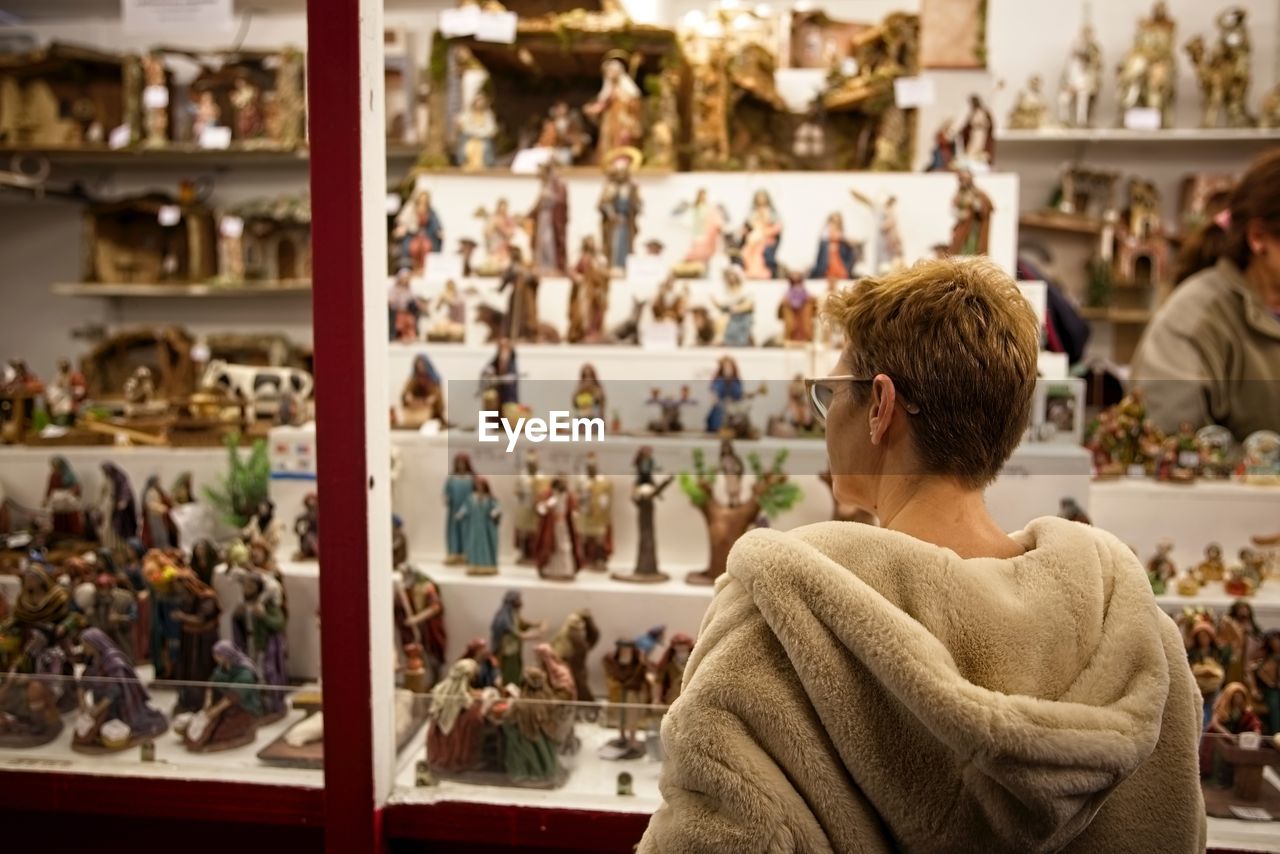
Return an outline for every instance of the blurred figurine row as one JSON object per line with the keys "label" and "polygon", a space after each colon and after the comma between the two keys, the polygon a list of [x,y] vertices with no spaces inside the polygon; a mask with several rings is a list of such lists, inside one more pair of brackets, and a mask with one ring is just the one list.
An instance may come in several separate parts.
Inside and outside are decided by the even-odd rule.
{"label": "blurred figurine row", "polygon": [[1207,585],[1221,583],[1227,595],[1246,598],[1254,595],[1270,577],[1280,575],[1280,565],[1276,564],[1275,550],[1264,545],[1264,538],[1255,538],[1254,544],[1240,549],[1237,561],[1229,565],[1224,560],[1222,547],[1214,542],[1206,546],[1203,561],[1180,572],[1172,559],[1173,543],[1167,539],[1158,543],[1154,554],[1146,563],[1148,577],[1154,592],[1158,595],[1174,592],[1181,596],[1190,597],[1198,595]]}

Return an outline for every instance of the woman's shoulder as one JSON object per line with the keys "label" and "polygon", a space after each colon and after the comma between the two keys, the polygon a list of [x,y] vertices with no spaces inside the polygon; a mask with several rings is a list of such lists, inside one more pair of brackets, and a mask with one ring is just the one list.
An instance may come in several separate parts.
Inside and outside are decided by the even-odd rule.
{"label": "woman's shoulder", "polygon": [[1221,262],[1216,265],[1200,271],[1179,284],[1162,306],[1155,319],[1158,322],[1192,325],[1201,324],[1221,312],[1230,310],[1232,299],[1238,299],[1242,277],[1237,268],[1229,262]]}

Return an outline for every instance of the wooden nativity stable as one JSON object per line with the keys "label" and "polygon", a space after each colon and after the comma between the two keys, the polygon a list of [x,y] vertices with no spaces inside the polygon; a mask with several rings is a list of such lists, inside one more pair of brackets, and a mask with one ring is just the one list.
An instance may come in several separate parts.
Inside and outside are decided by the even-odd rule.
{"label": "wooden nativity stable", "polygon": [[301,196],[254,200],[229,209],[223,217],[219,231],[220,257],[219,281],[284,283],[306,281],[311,277],[311,214],[308,197]]}
{"label": "wooden nativity stable", "polygon": [[127,101],[123,58],[117,54],[58,42],[28,52],[0,56],[0,146],[45,148],[105,146],[107,134],[114,128],[127,122]]}
{"label": "wooden nativity stable", "polygon": [[90,202],[83,215],[82,276],[86,283],[119,284],[186,284],[207,282],[216,275],[214,214],[206,205],[196,200],[182,203],[165,194],[152,193],[118,200]]}

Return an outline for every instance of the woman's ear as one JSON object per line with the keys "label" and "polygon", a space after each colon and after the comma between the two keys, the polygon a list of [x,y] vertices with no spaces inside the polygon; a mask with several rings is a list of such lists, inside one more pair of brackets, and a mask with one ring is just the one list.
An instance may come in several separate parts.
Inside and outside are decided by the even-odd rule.
{"label": "woman's ear", "polygon": [[869,411],[870,440],[872,445],[878,445],[886,434],[892,421],[895,409],[896,393],[892,380],[884,374],[877,374],[873,380],[871,389]]}

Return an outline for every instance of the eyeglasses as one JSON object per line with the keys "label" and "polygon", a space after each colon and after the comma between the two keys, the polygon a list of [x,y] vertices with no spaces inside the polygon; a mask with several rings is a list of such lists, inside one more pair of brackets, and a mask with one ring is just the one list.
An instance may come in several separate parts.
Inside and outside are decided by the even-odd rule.
{"label": "eyeglasses", "polygon": [[[830,405],[834,397],[836,389],[843,383],[873,383],[873,378],[860,378],[849,375],[839,375],[835,376],[805,379],[805,384],[810,404],[819,420],[825,423]],[[919,407],[908,402],[898,395],[897,401],[909,415],[919,415],[921,411]]]}

